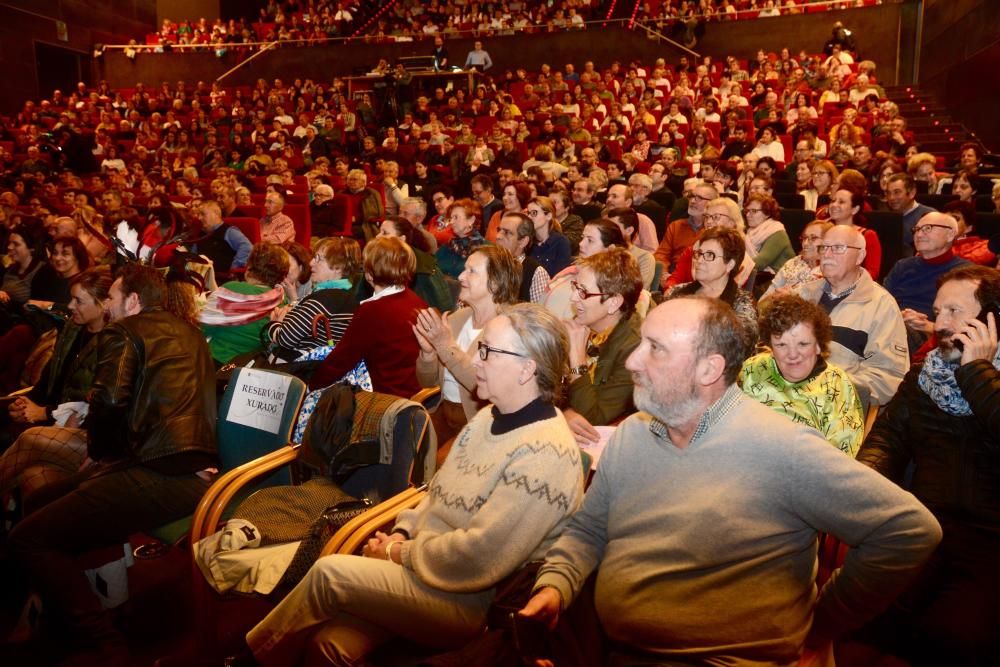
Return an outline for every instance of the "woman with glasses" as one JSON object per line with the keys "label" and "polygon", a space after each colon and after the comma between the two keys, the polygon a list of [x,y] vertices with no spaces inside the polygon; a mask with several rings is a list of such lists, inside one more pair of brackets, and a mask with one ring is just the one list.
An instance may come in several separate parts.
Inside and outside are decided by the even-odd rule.
{"label": "woman with glasses", "polygon": [[776,200],[767,194],[754,193],[749,195],[744,209],[747,226],[747,251],[758,272],[765,271],[772,274],[776,273],[786,262],[794,257],[795,253],[783,224],[780,221],[780,208]]}
{"label": "woman with glasses", "polygon": [[475,348],[487,323],[497,316],[503,306],[518,303],[522,270],[510,252],[499,246],[481,246],[470,254],[458,279],[460,287],[458,299],[463,306],[449,315],[430,308],[419,311],[413,330],[420,347],[416,368],[418,382],[424,387],[441,386],[442,400],[431,416],[439,443],[438,456],[443,461],[453,438],[484,404],[475,399],[476,379],[473,364]]}
{"label": "woman with glasses", "polygon": [[613,248],[577,261],[577,276],[571,281],[573,317],[565,320],[570,342],[569,355],[570,366],[568,408],[564,413],[572,431],[581,444],[598,441],[599,435],[593,426],[612,423],[633,409],[632,398],[633,385],[630,371],[625,368],[625,361],[641,341],[635,320],[632,316],[643,286],[638,264],[633,256],[625,248]]}
{"label": "woman with glasses", "polygon": [[[581,240],[577,262],[611,248],[629,248],[628,242],[621,227],[612,220],[605,218],[597,218],[586,223]],[[548,290],[543,302],[547,309],[561,319],[571,319],[575,314],[571,303],[573,292],[572,281],[576,279],[579,269],[575,262],[553,277],[548,284]]]}
{"label": "woman with glasses", "polygon": [[584,497],[580,452],[556,403],[567,364],[568,341],[562,323],[536,303],[511,306],[485,324],[472,362],[478,396],[493,406],[478,412],[456,438],[452,451],[431,482],[429,493],[415,509],[402,512],[388,534],[378,532],[364,547],[363,556],[335,555],[321,558],[292,591],[246,638],[258,662],[265,665],[319,664],[362,664],[375,647],[397,636],[437,647],[455,648],[480,635],[498,583],[530,561],[542,559]]}
{"label": "woman with glasses", "polygon": [[746,255],[746,245],[743,235],[735,229],[718,227],[704,231],[692,250],[693,263],[692,267],[693,281],[673,287],[665,295],[665,299],[694,294],[721,299],[731,306],[744,325],[752,341],[757,341],[757,314],[753,299],[749,292],[738,287],[735,277]]}
{"label": "woman with glasses", "polygon": [[791,290],[804,283],[823,278],[819,268],[820,256],[816,246],[822,244],[823,235],[834,226],[832,222],[821,220],[814,220],[807,225],[800,236],[801,250],[800,254],[787,261],[778,271],[767,290],[761,298],[762,301],[771,295]]}
{"label": "woman with glasses", "polygon": [[864,419],[860,400],[847,372],[826,362],[832,337],[832,326],[829,316],[821,307],[793,294],[781,294],[762,302],[759,323],[761,340],[767,347],[766,351],[745,360],[739,381],[744,393],[795,421],[814,427],[833,445],[853,458],[862,442]]}
{"label": "woman with glasses", "polygon": [[836,225],[850,226],[859,230],[864,236],[867,250],[863,265],[875,281],[878,279],[881,262],[881,245],[877,234],[872,230],[864,227],[857,222],[863,221],[862,209],[864,205],[864,196],[856,190],[838,189],[832,194],[827,209],[830,221]]}
{"label": "woman with glasses", "polygon": [[839,174],[835,164],[828,160],[820,160],[815,163],[812,172],[812,187],[800,193],[805,198],[805,210],[816,211],[818,207],[828,202],[837,181]]}
{"label": "woman with glasses", "polygon": [[[703,230],[709,230],[717,228],[731,229],[737,231],[743,237],[745,228],[743,215],[735,201],[726,197],[719,197],[706,203],[703,218]],[[693,246],[685,249],[678,258],[674,271],[665,281],[665,291],[669,289],[693,280]],[[755,271],[754,261],[745,253],[735,276],[736,284],[748,290]]]}
{"label": "woman with glasses", "polygon": [[525,212],[534,224],[535,238],[531,251],[531,257],[537,261],[550,275],[555,275],[571,264],[572,260],[570,242],[565,236],[555,229],[553,223],[556,212],[555,206],[550,198],[538,196],[531,199],[526,207]]}

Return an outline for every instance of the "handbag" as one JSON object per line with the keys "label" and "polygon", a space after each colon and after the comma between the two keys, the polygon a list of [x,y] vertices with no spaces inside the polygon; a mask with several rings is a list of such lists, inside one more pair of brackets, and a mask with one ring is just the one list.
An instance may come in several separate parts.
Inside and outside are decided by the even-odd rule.
{"label": "handbag", "polygon": [[272,593],[280,599],[299,583],[318,558],[324,546],[334,534],[350,520],[360,515],[372,507],[373,503],[367,499],[347,500],[327,508],[312,525],[308,535],[301,543],[279,582]]}

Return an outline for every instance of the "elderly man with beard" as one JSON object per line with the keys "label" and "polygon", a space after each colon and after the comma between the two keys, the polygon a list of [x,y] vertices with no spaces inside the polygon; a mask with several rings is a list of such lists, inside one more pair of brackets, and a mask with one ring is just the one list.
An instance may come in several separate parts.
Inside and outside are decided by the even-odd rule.
{"label": "elderly man with beard", "polygon": [[943,540],[923,572],[897,604],[858,634],[860,639],[918,665],[987,665],[998,656],[1000,574],[993,559],[1000,548],[1000,360],[997,341],[997,314],[1000,301],[1000,272],[991,268],[969,265],[956,268],[941,277],[934,305],[934,331],[938,344],[921,365],[914,365],[876,423],[856,459],[896,482],[904,485],[935,514],[943,530]]}
{"label": "elderly man with beard", "polygon": [[[717,299],[684,296],[664,303],[649,313],[641,328],[641,342],[625,362],[634,381],[634,402],[641,412],[626,419],[609,441],[582,506],[548,553],[536,579],[534,596],[520,613],[553,626],[596,569],[595,609],[611,643],[611,664],[776,664],[794,664],[805,646],[821,646],[884,609],[909,582],[940,540],[940,529],[930,512],[906,492],[832,448],[815,430],[791,421],[743,394],[735,382],[750,343],[732,308]],[[853,546],[841,570],[817,593],[815,582],[818,531],[828,533]]]}

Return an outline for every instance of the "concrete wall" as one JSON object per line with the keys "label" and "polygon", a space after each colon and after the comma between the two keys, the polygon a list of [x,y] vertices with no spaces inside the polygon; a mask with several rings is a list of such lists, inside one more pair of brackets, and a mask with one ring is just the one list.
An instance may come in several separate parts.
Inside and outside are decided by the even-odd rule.
{"label": "concrete wall", "polygon": [[[841,17],[856,32],[865,55],[879,63],[881,79],[891,82],[895,79],[897,40],[908,4],[889,4],[862,10],[792,16],[748,22],[711,24],[697,50],[718,57],[730,54],[751,58],[762,43],[775,48],[786,45],[796,52],[801,48],[817,52],[828,37],[833,21]],[[494,74],[502,74],[505,69],[523,67],[535,70],[544,61],[554,65],[592,60],[600,67],[615,61],[638,59],[648,62],[661,56],[675,62],[684,52],[665,42],[650,41],[642,32],[615,27],[551,35],[519,35],[486,40],[486,47],[495,63]],[[265,79],[299,77],[324,80],[369,69],[381,58],[426,54],[429,50],[429,41],[411,43],[367,44],[359,42],[343,46],[279,49],[262,55],[227,79],[229,83],[248,84],[261,77]],[[142,55],[130,62],[119,53],[109,53],[100,64],[100,75],[113,85],[132,86],[136,81],[155,82],[163,80],[212,81],[239,62],[238,54],[230,53],[220,58],[210,53],[184,53]],[[447,45],[453,60],[463,61],[472,39],[456,39]]]}
{"label": "concrete wall", "polygon": [[1000,152],[1000,116],[996,112],[997,92],[1000,88],[1000,5],[997,0],[925,0],[920,59],[920,85],[937,95],[949,108],[953,116],[974,131],[993,152]]}

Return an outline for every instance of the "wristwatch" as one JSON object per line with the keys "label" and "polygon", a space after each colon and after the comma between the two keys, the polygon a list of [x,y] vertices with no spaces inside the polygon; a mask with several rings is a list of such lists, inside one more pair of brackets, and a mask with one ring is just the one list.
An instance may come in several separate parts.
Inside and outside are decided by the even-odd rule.
{"label": "wristwatch", "polygon": [[574,374],[580,376],[587,374],[589,370],[589,364],[584,364],[579,366],[573,367],[570,370],[570,374]]}

